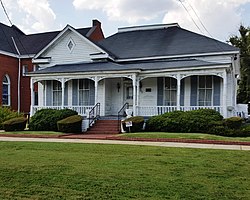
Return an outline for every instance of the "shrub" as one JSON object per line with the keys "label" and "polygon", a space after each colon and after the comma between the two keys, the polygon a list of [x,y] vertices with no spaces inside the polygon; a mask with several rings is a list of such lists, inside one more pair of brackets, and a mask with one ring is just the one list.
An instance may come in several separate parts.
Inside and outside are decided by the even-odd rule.
{"label": "shrub", "polygon": [[163,115],[156,116],[149,118],[149,119],[146,124],[146,130],[151,131],[177,132],[201,132],[206,133],[214,122],[218,121],[222,121],[223,117],[220,114],[220,113],[214,110],[210,109],[202,109],[198,110],[195,110],[183,112],[184,111],[175,111],[163,114]]}
{"label": "shrub", "polygon": [[[123,128],[126,132],[129,132],[129,128],[130,129],[130,132],[135,132],[139,132],[143,130],[144,120],[145,119],[141,116],[133,116],[135,117],[131,117],[127,119],[122,122]],[[130,121],[132,122],[132,126],[130,128],[128,127],[126,127],[126,122],[129,122]]]}
{"label": "shrub", "polygon": [[231,117],[226,119],[225,118],[224,122],[226,126],[230,129],[235,129],[233,130],[238,129],[242,126],[243,122],[243,119],[239,117]]}
{"label": "shrub", "polygon": [[12,110],[8,107],[0,107],[0,129],[3,129],[3,125],[2,124],[3,122],[13,118],[22,117],[23,117],[23,114],[16,112]]}
{"label": "shrub", "polygon": [[78,113],[75,111],[68,109],[57,110],[53,109],[44,109],[37,111],[33,117],[32,115],[29,126],[29,130],[38,131],[57,131],[57,121],[58,121],[73,115],[77,115]]}
{"label": "shrub", "polygon": [[57,122],[58,131],[66,133],[78,133],[82,132],[82,117],[79,115],[74,115],[69,117],[68,117]]}
{"label": "shrub", "polygon": [[26,128],[27,118],[21,117],[17,117],[19,118],[13,118],[8,120],[4,122],[3,123],[3,129],[6,131],[22,131]]}

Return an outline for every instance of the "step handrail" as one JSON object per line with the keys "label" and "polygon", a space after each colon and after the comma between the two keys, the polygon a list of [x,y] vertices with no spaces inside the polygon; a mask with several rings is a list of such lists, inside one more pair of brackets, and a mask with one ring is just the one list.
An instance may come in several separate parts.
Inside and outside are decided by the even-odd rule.
{"label": "step handrail", "polygon": [[88,118],[89,120],[89,129],[95,121],[100,118],[100,103],[97,103],[89,112]]}
{"label": "step handrail", "polygon": [[118,112],[118,127],[119,133],[121,133],[121,129],[120,122],[122,116],[124,116],[125,110],[129,108],[129,103],[126,102]]}

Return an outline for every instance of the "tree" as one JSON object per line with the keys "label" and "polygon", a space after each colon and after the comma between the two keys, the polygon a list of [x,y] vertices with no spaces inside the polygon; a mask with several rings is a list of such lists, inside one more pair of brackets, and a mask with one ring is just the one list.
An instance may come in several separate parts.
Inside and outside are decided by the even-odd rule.
{"label": "tree", "polygon": [[249,27],[245,28],[242,24],[239,29],[240,36],[234,36],[230,37],[229,42],[234,46],[240,48],[241,54],[240,59],[241,69],[241,79],[239,83],[239,86],[237,98],[237,103],[246,103],[250,102],[250,29]]}

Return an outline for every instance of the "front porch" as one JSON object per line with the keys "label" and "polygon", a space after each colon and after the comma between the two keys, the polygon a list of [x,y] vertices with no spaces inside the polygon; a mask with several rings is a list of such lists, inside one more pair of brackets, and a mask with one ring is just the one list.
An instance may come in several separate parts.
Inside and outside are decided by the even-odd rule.
{"label": "front porch", "polygon": [[[165,73],[140,76],[136,73],[126,74],[109,74],[90,76],[92,75],[84,75],[76,77],[63,76],[53,77],[31,77],[31,89],[32,93],[31,108],[31,115],[43,108],[62,109],[68,108],[77,111],[80,115],[88,117],[90,111],[98,102],[100,105],[100,116],[118,115],[119,110],[127,103],[134,116],[143,116],[147,117],[161,114],[177,110],[187,111],[201,109],[213,109],[219,112],[225,117],[235,116],[237,112],[235,108],[236,106],[233,100],[235,95],[230,85],[226,71],[219,73],[213,73],[209,72],[184,74],[180,73],[179,74]],[[34,84],[38,82],[39,97],[37,106],[35,105],[34,96]]]}

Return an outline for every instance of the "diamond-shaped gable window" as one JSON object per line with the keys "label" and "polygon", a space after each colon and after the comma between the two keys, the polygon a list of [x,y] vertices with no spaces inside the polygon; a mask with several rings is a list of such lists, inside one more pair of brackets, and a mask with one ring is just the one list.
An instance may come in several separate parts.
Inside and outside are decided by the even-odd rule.
{"label": "diamond-shaped gable window", "polygon": [[70,39],[67,45],[68,48],[71,53],[75,45],[72,39]]}

